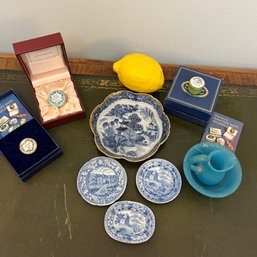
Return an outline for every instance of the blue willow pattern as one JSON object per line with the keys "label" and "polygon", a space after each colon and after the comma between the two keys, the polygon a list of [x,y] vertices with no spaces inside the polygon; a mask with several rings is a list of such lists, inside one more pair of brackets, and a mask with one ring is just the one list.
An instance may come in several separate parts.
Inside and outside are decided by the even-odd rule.
{"label": "blue willow pattern", "polygon": [[92,113],[91,119],[93,130],[97,144],[103,152],[113,157],[124,157],[130,160],[136,161],[147,158],[154,153],[161,143],[165,141],[169,133],[169,122],[167,116],[163,113],[163,109],[158,101],[152,97],[144,94],[137,94],[127,91],[122,91],[113,95]]}

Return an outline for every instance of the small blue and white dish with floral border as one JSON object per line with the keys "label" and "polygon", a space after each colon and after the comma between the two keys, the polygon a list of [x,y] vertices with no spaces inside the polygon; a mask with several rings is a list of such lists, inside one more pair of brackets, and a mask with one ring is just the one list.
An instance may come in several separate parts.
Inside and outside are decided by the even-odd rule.
{"label": "small blue and white dish with floral border", "polygon": [[152,159],[142,164],[139,168],[137,172],[136,179],[136,185],[141,195],[146,199],[154,203],[160,204],[164,204],[169,202],[173,200],[177,197],[180,192],[182,185],[182,181],[180,173],[176,167],[170,162],[166,160],[162,159],[156,159]]}
{"label": "small blue and white dish with floral border", "polygon": [[109,157],[118,158],[122,158],[132,162],[137,162],[142,161],[150,157],[158,150],[159,146],[167,140],[170,132],[170,123],[168,118],[165,114],[161,103],[155,98],[150,95],[141,93],[135,93],[128,91],[119,91],[108,96],[103,103],[97,106],[92,112],[90,118],[90,126],[94,136],[95,143],[99,150]]}
{"label": "small blue and white dish with floral border", "polygon": [[151,238],[155,230],[155,217],[153,213],[150,208],[141,203],[130,201],[119,201],[110,206],[107,211],[104,218],[104,226],[107,233],[111,238],[120,242],[131,244],[137,244],[145,242]]}
{"label": "small blue and white dish with floral border", "polygon": [[99,206],[103,206],[110,205],[121,197],[124,192],[126,188],[127,182],[127,177],[126,172],[119,162],[111,158],[103,157],[97,157],[92,159],[85,163],[78,173],[77,182],[77,188],[80,194],[84,200],[93,205]]}

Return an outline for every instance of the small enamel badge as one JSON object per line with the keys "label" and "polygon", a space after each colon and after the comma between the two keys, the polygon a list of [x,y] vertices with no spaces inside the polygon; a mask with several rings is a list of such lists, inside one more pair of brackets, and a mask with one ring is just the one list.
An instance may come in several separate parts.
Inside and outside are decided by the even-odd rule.
{"label": "small enamel badge", "polygon": [[37,147],[37,143],[34,139],[30,138],[27,138],[23,139],[20,143],[19,147],[21,152],[27,155],[33,154],[36,151]]}
{"label": "small enamel badge", "polygon": [[48,97],[48,101],[51,106],[59,108],[63,106],[66,102],[67,101],[67,97],[63,91],[61,90],[55,90],[51,92]]}

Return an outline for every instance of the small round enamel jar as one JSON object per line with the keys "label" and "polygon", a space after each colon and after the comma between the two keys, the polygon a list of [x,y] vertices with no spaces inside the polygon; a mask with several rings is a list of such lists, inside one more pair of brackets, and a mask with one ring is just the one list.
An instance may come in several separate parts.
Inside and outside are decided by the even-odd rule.
{"label": "small round enamel jar", "polygon": [[191,78],[189,82],[189,86],[188,89],[191,94],[195,94],[196,95],[200,93],[204,87],[205,86],[205,82],[202,78],[198,76],[195,76]]}
{"label": "small round enamel jar", "polygon": [[63,106],[67,101],[67,97],[63,91],[61,90],[55,90],[51,92],[50,93],[48,97],[48,101],[51,106],[59,108]]}

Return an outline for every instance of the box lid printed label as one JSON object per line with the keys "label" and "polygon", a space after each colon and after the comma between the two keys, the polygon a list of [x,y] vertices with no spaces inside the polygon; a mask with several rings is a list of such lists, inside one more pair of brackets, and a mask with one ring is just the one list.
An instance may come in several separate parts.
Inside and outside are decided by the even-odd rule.
{"label": "box lid printed label", "polygon": [[25,54],[29,61],[33,63],[34,62],[38,62],[47,60],[58,56],[61,55],[61,51],[60,46],[53,46],[48,48],[35,51],[31,52]]}

